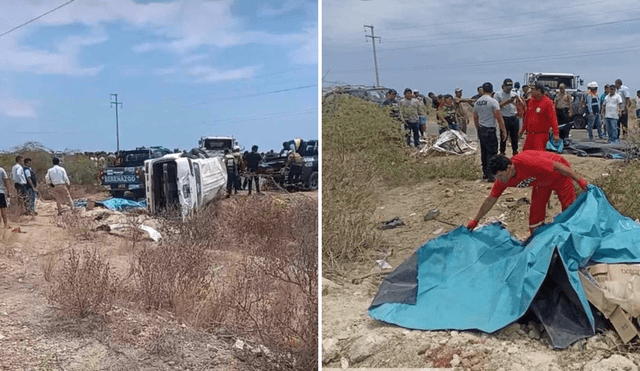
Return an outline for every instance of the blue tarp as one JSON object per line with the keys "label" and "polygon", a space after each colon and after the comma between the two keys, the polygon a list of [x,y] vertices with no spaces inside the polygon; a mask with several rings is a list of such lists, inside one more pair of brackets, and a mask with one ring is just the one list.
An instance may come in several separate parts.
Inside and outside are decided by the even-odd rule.
{"label": "blue tarp", "polygon": [[[601,189],[591,185],[571,206],[555,218],[554,222],[539,228],[525,244],[514,238],[499,224],[488,225],[473,232],[462,226],[428,242],[421,247],[383,282],[369,310],[370,317],[412,329],[432,330],[453,329],[459,330],[474,329],[492,333],[519,319],[530,308],[556,260],[559,267],[563,267],[569,293],[569,298],[582,313],[589,333],[594,334],[594,318],[578,276],[578,269],[592,262],[605,263],[640,263],[640,225],[616,211],[608,201]],[[580,338],[573,329],[559,329],[572,336],[554,345],[563,347]],[[539,298],[544,301],[548,309],[548,298]],[[564,315],[558,312],[555,317]]]}
{"label": "blue tarp", "polygon": [[121,198],[111,198],[104,200],[100,201],[96,201],[96,205],[101,205],[111,210],[121,211],[125,211],[131,209],[137,208],[141,208],[146,209],[147,205],[146,204],[146,200],[137,201]]}

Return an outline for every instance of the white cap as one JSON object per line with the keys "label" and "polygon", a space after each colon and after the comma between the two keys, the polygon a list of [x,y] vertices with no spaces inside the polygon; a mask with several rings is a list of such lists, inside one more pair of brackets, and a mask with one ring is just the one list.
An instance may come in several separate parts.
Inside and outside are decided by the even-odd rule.
{"label": "white cap", "polygon": [[597,82],[593,81],[587,84],[588,89],[589,88],[597,88],[598,86]]}

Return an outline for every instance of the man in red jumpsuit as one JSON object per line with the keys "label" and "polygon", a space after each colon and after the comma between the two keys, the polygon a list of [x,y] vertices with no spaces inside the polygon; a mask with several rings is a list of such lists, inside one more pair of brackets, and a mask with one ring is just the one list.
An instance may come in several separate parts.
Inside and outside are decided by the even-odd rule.
{"label": "man in red jumpsuit", "polygon": [[576,198],[573,183],[574,179],[582,189],[586,190],[588,183],[571,169],[569,162],[561,156],[552,152],[544,152],[528,150],[514,156],[510,159],[503,155],[495,155],[489,161],[489,169],[496,178],[490,194],[482,204],[475,218],[469,222],[467,227],[471,230],[477,226],[479,221],[494,205],[500,196],[507,187],[515,187],[522,188],[532,186],[532,190],[529,223],[530,233],[544,223],[546,215],[546,205],[553,191],[558,195],[563,212]]}
{"label": "man in red jumpsuit", "polygon": [[527,101],[527,108],[522,128],[519,133],[520,138],[526,132],[527,134],[523,148],[523,151],[528,150],[532,150],[545,151],[547,143],[549,139],[549,129],[553,130],[554,141],[559,141],[559,131],[555,109],[553,101],[544,94],[546,88],[542,82],[536,82],[535,86],[532,91],[532,98]]}

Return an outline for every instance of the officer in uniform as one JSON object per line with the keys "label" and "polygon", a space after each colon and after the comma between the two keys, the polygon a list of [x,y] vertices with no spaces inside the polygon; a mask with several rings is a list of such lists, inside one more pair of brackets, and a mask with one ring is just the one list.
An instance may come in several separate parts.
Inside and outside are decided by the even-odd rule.
{"label": "officer in uniform", "polygon": [[296,139],[296,144],[292,147],[292,150],[288,156],[286,165],[289,169],[288,183],[293,184],[299,182],[303,164],[302,157],[298,152],[299,144]]}
{"label": "officer in uniform", "polygon": [[[229,198],[235,185],[237,181],[238,173],[238,168],[235,156],[228,151],[230,150],[225,150],[224,161],[227,172],[227,198]],[[237,194],[237,187],[235,190],[235,194]]]}

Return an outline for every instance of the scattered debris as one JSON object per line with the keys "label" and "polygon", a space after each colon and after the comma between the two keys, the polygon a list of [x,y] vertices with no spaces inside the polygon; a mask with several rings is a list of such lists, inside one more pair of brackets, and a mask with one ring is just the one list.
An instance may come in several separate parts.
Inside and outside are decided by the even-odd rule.
{"label": "scattered debris", "polygon": [[385,269],[392,269],[392,266],[384,260],[376,260],[376,262],[380,268]]}
{"label": "scattered debris", "polygon": [[424,220],[427,221],[435,219],[440,215],[440,211],[437,209],[431,209],[433,210],[429,210],[429,212],[424,216]]}
{"label": "scattered debris", "polygon": [[401,218],[399,217],[395,217],[395,218],[385,221],[383,221],[379,227],[379,229],[384,230],[392,229],[400,226],[404,226],[405,224]]}

